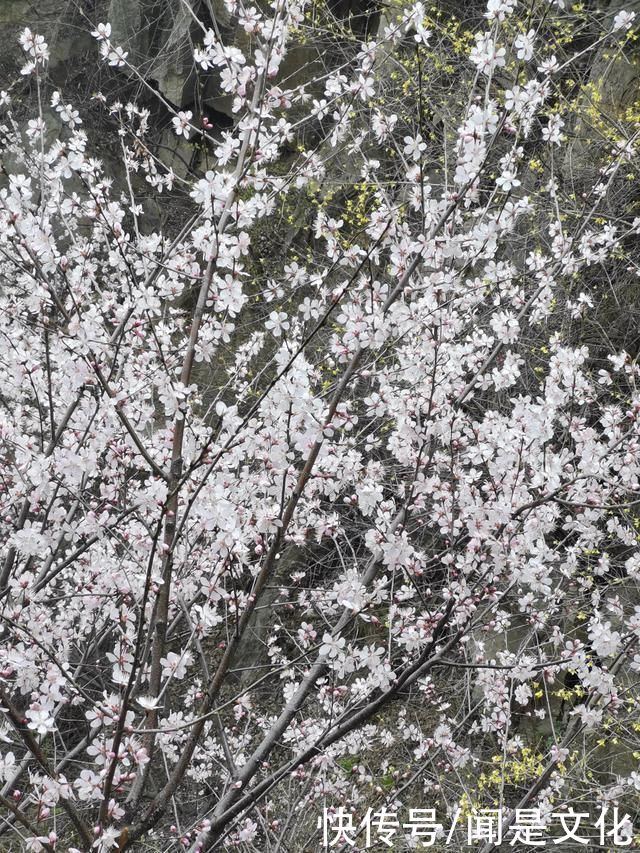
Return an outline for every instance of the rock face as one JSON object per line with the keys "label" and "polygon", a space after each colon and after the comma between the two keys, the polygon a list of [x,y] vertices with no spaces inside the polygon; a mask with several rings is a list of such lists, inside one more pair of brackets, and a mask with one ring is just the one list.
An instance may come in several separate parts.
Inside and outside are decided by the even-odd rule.
{"label": "rock face", "polygon": [[[204,0],[200,4],[191,2],[194,14],[182,0],[110,0],[105,19],[111,23],[113,40],[129,52],[132,62],[143,71],[146,77],[153,80],[165,97],[173,103],[183,106],[194,101],[199,81],[195,72],[192,54],[193,46],[202,39],[201,24],[207,27],[213,25],[221,34],[223,41],[229,43],[236,38],[224,0]],[[204,94],[206,99],[215,98],[220,92],[209,91]],[[222,109],[218,102],[215,107]]]}
{"label": "rock face", "polygon": [[[50,46],[50,69],[55,72],[62,65],[73,60],[86,51],[92,40],[87,31],[87,27],[78,26],[78,14],[73,12],[73,3],[61,4],[59,0],[1,0],[0,5],[0,67],[9,72],[16,71],[23,61],[23,54],[17,39],[18,34],[24,27],[28,26],[45,36]],[[61,5],[66,5],[67,9],[61,9]]]}
{"label": "rock face", "polygon": [[111,0],[106,19],[112,24],[112,40],[128,51],[130,60],[148,78],[154,80],[159,90],[173,103],[181,105],[190,99],[185,89],[192,73],[191,34],[194,22],[185,5],[176,0]]}
{"label": "rock face", "polygon": [[[17,40],[18,33],[27,26],[44,35],[50,47],[50,70],[56,83],[61,83],[67,73],[78,69],[78,60],[84,57],[94,70],[98,47],[89,33],[93,25],[100,21],[112,24],[112,41],[128,51],[130,62],[173,104],[180,106],[193,102],[199,85],[192,57],[193,46],[202,38],[199,24],[181,0],[81,0],[77,3],[54,0],[0,0],[0,68],[11,77],[23,63],[23,55]],[[232,40],[234,36],[223,0],[203,0],[199,7],[191,2],[200,21],[207,27],[214,21],[224,40]],[[213,105],[219,110],[224,110],[224,103],[219,100]],[[207,92],[215,98],[216,92]]]}
{"label": "rock face", "polygon": [[0,24],[3,24],[19,22],[20,18],[24,15],[27,10],[29,5],[28,0],[8,0],[0,9]]}
{"label": "rock face", "polygon": [[[157,105],[154,90],[174,109],[191,109],[195,115],[211,110],[220,116],[222,127],[231,123],[230,99],[222,94],[211,75],[198,74],[193,61],[193,47],[202,40],[202,27],[215,26],[225,41],[234,41],[235,35],[224,0],[202,0],[200,4],[191,0],[189,5],[179,0],[0,0],[0,81],[5,89],[15,80],[23,98],[28,95],[18,76],[25,59],[17,37],[26,26],[46,37],[50,52],[48,75],[53,86],[60,89],[83,112],[95,91]],[[161,158],[179,174],[186,173],[192,153],[190,148],[164,127],[168,126],[170,113],[159,108],[157,129],[161,135],[159,150]],[[138,73],[123,69],[113,69],[98,62],[99,48],[90,32],[98,22],[110,22],[112,29],[112,41],[128,52],[128,60]],[[50,118],[54,136],[60,126],[54,113]],[[191,6],[198,19],[188,10]]]}
{"label": "rock face", "polygon": [[[593,144],[601,144],[603,138],[610,136],[617,122],[640,121],[640,48],[637,42],[633,42],[621,51],[616,51],[609,45],[600,48],[591,63],[583,86],[580,113],[573,129],[572,138],[568,145],[562,169],[563,178],[568,181],[579,178],[585,171],[591,180],[591,172],[593,161],[590,150]],[[623,9],[640,11],[640,0],[611,0],[607,7],[607,17],[612,23],[616,14]]]}

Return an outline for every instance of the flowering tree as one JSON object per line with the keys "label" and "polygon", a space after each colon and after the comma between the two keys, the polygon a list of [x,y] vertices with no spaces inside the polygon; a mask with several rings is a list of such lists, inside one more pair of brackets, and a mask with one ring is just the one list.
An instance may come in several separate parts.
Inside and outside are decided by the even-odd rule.
{"label": "flowering tree", "polygon": [[[0,191],[1,536],[0,755],[2,835],[20,850],[302,850],[323,845],[316,818],[348,807],[355,820],[325,834],[324,845],[361,849],[373,844],[360,820],[374,814],[383,847],[444,846],[444,828],[421,832],[389,818],[400,805],[433,806],[443,818],[504,806],[507,841],[523,809],[535,810],[542,829],[563,804],[620,807],[618,823],[599,827],[604,844],[630,844],[640,781],[636,765],[640,616],[640,457],[637,353],[616,344],[616,308],[637,276],[639,219],[633,216],[639,112],[599,110],[595,60],[613,63],[634,45],[633,12],[594,13],[556,3],[491,0],[468,26],[418,3],[368,11],[367,27],[356,27],[322,6],[278,0],[259,8],[227,0],[242,38],[225,45],[216,27],[201,27],[193,64],[233,99],[234,127],[221,134],[186,109],[172,110],[174,134],[203,144],[214,167],[179,177],[157,157],[147,109],[98,96],[118,128],[121,169],[109,175],[92,150],[81,116],[47,81],[47,43],[28,29],[20,36],[27,63],[16,86],[30,85],[38,106],[28,120],[16,115],[11,87],[2,92],[1,138],[7,164]],[[164,200],[187,196],[191,213],[176,227],[148,227],[141,202],[146,187]],[[93,29],[102,57],[125,80],[144,80],[102,22]],[[290,84],[284,57],[313,40],[324,47],[307,82]],[[46,132],[47,103],[66,127],[54,142]],[[497,845],[487,834],[475,838],[487,853]],[[626,758],[611,756],[616,738]]]}

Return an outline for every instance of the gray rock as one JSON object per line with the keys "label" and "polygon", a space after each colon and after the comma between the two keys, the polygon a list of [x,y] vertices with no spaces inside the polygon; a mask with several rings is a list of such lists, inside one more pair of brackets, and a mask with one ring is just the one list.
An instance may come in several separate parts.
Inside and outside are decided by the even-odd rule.
{"label": "gray rock", "polygon": [[178,0],[110,0],[107,18],[112,27],[112,41],[129,52],[129,59],[147,79],[155,80],[160,91],[173,103],[183,104],[185,96],[185,87],[192,73],[193,63],[191,52],[191,31],[195,24],[185,5]]}

